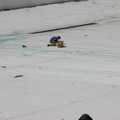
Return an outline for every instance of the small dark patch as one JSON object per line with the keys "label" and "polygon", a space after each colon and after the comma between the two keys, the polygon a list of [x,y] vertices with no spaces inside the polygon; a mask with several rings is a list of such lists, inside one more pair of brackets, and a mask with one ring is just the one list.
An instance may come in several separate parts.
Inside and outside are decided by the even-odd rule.
{"label": "small dark patch", "polygon": [[23,77],[23,75],[17,75],[13,78]]}
{"label": "small dark patch", "polygon": [[27,48],[27,46],[23,45],[22,46],[23,48]]}

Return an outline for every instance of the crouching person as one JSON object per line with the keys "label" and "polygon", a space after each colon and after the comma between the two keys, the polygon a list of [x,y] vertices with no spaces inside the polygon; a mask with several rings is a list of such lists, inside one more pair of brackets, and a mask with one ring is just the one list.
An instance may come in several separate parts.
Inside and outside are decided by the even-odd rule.
{"label": "crouching person", "polygon": [[53,36],[50,40],[50,43],[52,43],[47,45],[50,46],[57,46],[57,43],[60,38],[61,40],[61,37],[59,36],[55,37],[57,36]]}

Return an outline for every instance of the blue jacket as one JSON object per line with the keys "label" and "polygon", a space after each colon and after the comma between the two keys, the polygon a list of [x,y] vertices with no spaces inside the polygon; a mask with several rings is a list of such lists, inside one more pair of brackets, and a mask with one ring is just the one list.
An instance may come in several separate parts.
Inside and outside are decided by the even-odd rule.
{"label": "blue jacket", "polygon": [[58,37],[54,36],[49,40],[52,41],[56,41],[57,42],[58,41]]}

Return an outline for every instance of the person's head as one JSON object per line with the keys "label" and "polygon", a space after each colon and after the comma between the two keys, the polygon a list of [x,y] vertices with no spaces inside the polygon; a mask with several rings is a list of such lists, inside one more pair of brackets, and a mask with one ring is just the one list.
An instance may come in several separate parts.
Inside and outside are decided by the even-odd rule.
{"label": "person's head", "polygon": [[60,35],[59,37],[58,35],[58,39],[61,39]]}
{"label": "person's head", "polygon": [[84,114],[77,120],[93,120],[88,114]]}

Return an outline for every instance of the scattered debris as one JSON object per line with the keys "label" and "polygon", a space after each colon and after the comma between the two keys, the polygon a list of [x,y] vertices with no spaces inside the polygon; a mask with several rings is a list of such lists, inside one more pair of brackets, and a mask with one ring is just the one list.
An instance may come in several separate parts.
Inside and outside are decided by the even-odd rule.
{"label": "scattered debris", "polygon": [[23,77],[23,75],[17,75],[13,78]]}
{"label": "scattered debris", "polygon": [[1,68],[6,68],[6,66],[1,66]]}

